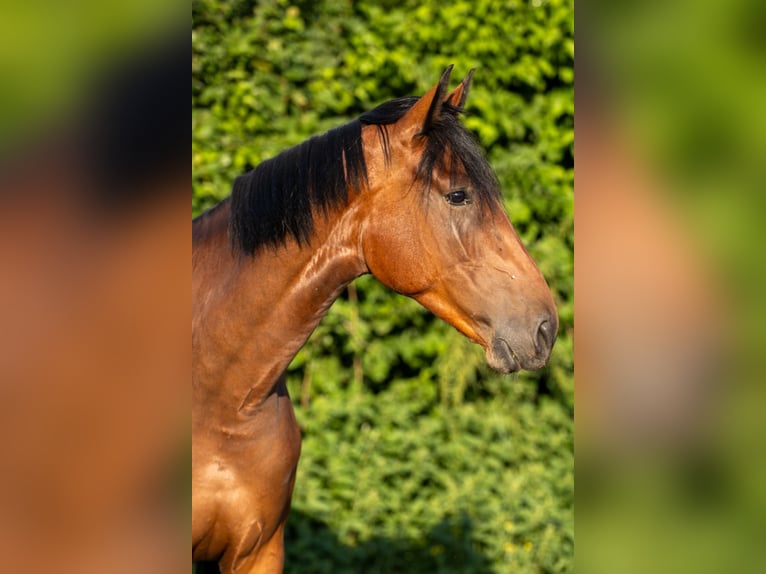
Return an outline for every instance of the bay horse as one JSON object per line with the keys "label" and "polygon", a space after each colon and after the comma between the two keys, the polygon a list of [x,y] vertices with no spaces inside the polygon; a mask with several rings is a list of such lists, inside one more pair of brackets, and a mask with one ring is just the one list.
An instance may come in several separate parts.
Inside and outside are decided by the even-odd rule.
{"label": "bay horse", "polygon": [[447,93],[452,65],[424,96],[392,99],[347,124],[287,150],[234,180],[232,195],[192,222],[192,439],[192,560],[217,560],[222,573],[279,573],[284,566],[283,533],[289,510],[302,439],[286,387],[284,371],[334,301],[352,280],[369,272],[390,289],[414,299],[484,348],[488,365],[503,373],[545,366],[559,326],[550,288],[518,237],[500,203],[499,184],[471,133],[459,122],[474,70],[451,93]]}

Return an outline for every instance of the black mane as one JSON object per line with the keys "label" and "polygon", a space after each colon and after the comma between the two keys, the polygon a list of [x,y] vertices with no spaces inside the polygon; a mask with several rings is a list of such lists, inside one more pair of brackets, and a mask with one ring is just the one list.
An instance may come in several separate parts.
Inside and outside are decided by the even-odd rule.
{"label": "black mane", "polygon": [[[348,202],[348,192],[359,193],[367,183],[367,167],[365,162],[361,131],[364,125],[377,125],[382,151],[389,162],[389,135],[386,127],[400,119],[417,101],[418,97],[405,97],[386,102],[347,124],[311,138],[262,163],[253,170],[236,178],[231,196],[230,234],[233,250],[253,255],[260,246],[284,244],[290,236],[300,243],[308,243],[314,230],[314,210],[328,211]],[[435,168],[448,152],[454,171],[461,163],[472,184],[474,196],[485,205],[495,205],[493,199],[499,196],[499,188],[495,176],[472,135],[459,121],[460,108],[444,103],[439,118],[430,124],[428,133],[422,134],[427,142],[416,174],[428,191]]]}

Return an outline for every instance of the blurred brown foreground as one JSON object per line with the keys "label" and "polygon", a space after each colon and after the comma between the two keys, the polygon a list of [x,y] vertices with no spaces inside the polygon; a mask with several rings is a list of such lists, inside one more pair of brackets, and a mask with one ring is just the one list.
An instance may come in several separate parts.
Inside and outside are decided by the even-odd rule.
{"label": "blurred brown foreground", "polygon": [[0,476],[0,555],[6,572],[170,572],[188,568],[188,459],[189,277],[188,65],[188,37],[185,28],[170,29],[150,10],[141,21],[138,8],[107,3],[116,14],[105,18],[55,6],[24,6],[4,11],[0,70],[4,78],[0,139]]}

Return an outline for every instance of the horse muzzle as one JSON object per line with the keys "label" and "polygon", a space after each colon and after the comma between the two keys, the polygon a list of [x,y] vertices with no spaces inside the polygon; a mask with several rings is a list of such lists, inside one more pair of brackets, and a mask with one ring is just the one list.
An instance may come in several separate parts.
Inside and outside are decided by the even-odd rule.
{"label": "horse muzzle", "polygon": [[490,344],[486,349],[487,362],[491,368],[502,373],[512,373],[523,369],[530,371],[539,369],[545,366],[548,360],[558,332],[558,321],[556,315],[546,312],[536,319],[531,329],[508,328],[503,330],[496,330]]}

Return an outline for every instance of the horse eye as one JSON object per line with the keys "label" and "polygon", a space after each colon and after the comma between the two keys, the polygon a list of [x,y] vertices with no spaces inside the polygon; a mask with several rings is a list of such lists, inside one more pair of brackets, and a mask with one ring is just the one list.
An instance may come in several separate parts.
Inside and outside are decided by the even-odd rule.
{"label": "horse eye", "polygon": [[445,195],[445,199],[450,205],[459,206],[466,205],[471,203],[470,199],[466,191],[462,190],[453,191]]}

